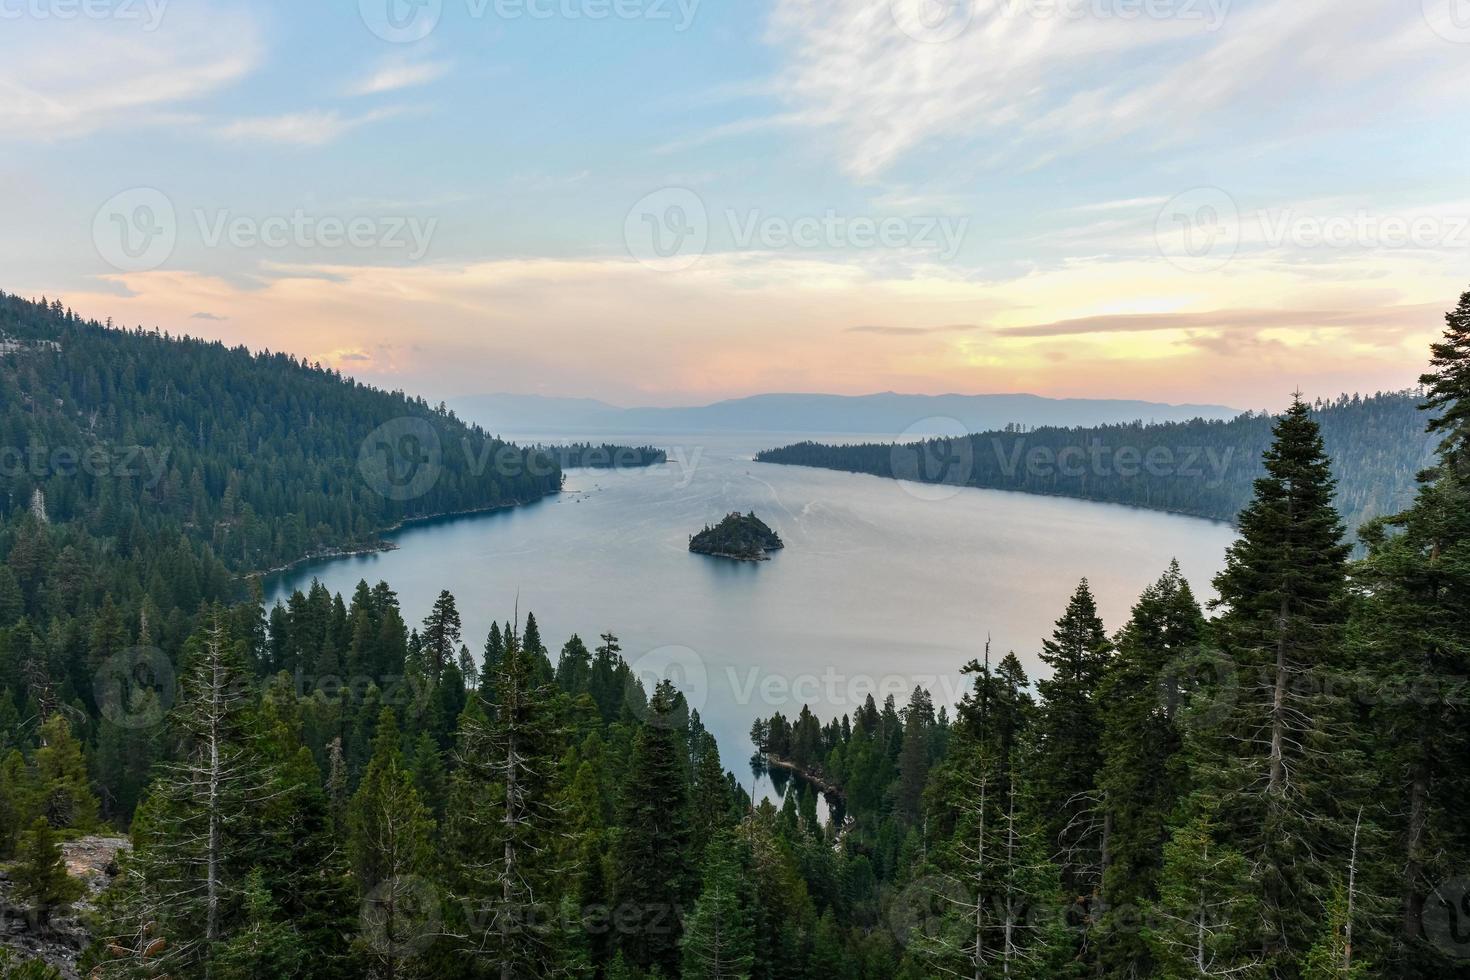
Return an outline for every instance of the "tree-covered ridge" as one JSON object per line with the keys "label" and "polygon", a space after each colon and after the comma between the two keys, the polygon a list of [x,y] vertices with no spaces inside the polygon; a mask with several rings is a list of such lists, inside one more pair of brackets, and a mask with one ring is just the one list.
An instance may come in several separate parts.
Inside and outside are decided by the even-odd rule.
{"label": "tree-covered ridge", "polygon": [[689,551],[696,553],[748,561],[759,561],[768,559],[768,552],[785,548],[780,536],[753,513],[741,514],[737,512],[729,514],[713,527],[708,526],[690,538]]}
{"label": "tree-covered ridge", "polygon": [[200,545],[232,571],[262,570],[330,550],[373,545],[381,531],[413,518],[510,505],[535,499],[560,488],[557,461],[507,444],[426,401],[380,390],[282,353],[257,353],[212,342],[82,320],[60,305],[0,294],[0,334],[9,339],[0,354],[0,515],[9,531],[30,510],[87,535],[111,553],[129,554],[144,540],[183,540]]}
{"label": "tree-covered ridge", "polygon": [[579,468],[610,469],[650,467],[667,463],[667,451],[651,446],[630,446],[607,443],[595,444],[588,442],[578,442],[565,445],[539,447],[545,452],[555,458],[563,469]]}
{"label": "tree-covered ridge", "polygon": [[[1261,460],[1271,440],[1273,419],[1265,414],[1248,413],[1235,419],[1070,428],[1009,429],[909,444],[825,445],[807,442],[761,452],[757,461],[811,466],[918,481],[1067,496],[1132,505],[1233,522],[1251,498],[1255,480],[1265,473]],[[1351,531],[1374,518],[1399,512],[1413,500],[1416,475],[1431,462],[1436,440],[1425,433],[1418,392],[1405,391],[1319,401],[1310,406],[1312,417],[1319,425],[1338,484],[1334,503]]]}

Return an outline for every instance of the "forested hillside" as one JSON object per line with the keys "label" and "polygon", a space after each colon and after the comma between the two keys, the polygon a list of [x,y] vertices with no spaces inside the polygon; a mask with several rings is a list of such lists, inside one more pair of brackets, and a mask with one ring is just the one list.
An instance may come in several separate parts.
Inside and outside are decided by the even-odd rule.
{"label": "forested hillside", "polygon": [[[116,329],[76,318],[57,301],[48,306],[0,293],[0,516],[8,523],[32,507],[35,491],[42,491],[46,518],[84,531],[115,552],[126,553],[145,540],[188,538],[233,570],[257,570],[297,560],[314,551],[371,544],[379,532],[408,518],[527,502],[560,487],[556,460],[530,457],[420,399],[379,390],[281,353],[264,353],[150,331]],[[364,467],[384,464],[376,453],[420,452],[432,480],[413,472],[370,474]]]}
{"label": "forested hillside", "polygon": [[[820,467],[910,480],[1077,497],[1233,521],[1249,500],[1255,480],[1263,475],[1262,456],[1271,439],[1272,417],[1249,412],[1234,419],[1072,428],[1009,429],[911,444],[825,445],[805,442],[759,453],[758,461]],[[1335,503],[1351,531],[1373,518],[1399,512],[1412,500],[1417,474],[1429,463],[1435,442],[1425,434],[1418,392],[1404,391],[1313,402],[1312,417],[1319,423],[1338,484]]]}

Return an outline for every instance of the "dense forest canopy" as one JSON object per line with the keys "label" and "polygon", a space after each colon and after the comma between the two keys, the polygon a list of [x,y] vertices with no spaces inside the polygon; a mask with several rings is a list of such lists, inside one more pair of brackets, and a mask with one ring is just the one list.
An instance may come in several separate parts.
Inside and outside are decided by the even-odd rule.
{"label": "dense forest canopy", "polygon": [[[758,461],[819,467],[916,481],[1069,496],[1132,505],[1233,522],[1250,499],[1255,480],[1264,475],[1262,457],[1271,440],[1272,417],[1249,412],[1234,419],[1064,428],[1007,429],[909,444],[826,445],[806,442],[761,452]],[[1375,517],[1397,513],[1412,502],[1417,474],[1430,463],[1436,441],[1427,434],[1419,408],[1422,392],[1404,391],[1315,401],[1310,407],[1322,433],[1338,484],[1335,503],[1351,531]]]}
{"label": "dense forest canopy", "polygon": [[566,445],[537,447],[555,457],[563,469],[580,468],[605,469],[634,468],[659,465],[667,462],[667,451],[650,446],[629,446],[607,443],[574,442]]}
{"label": "dense forest canopy", "polygon": [[413,518],[527,502],[560,488],[557,459],[515,448],[423,400],[377,389],[283,353],[261,352],[140,329],[125,330],[78,318],[57,301],[47,305],[0,293],[0,517],[10,529],[41,501],[46,519],[73,527],[113,554],[130,555],[146,541],[181,539],[233,571],[262,570],[325,550],[372,545],[381,531]]}

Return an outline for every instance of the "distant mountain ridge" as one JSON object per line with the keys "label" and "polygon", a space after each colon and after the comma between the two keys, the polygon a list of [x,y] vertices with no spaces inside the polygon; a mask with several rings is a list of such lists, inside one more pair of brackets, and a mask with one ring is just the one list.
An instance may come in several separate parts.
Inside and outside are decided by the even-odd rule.
{"label": "distant mountain ridge", "polygon": [[902,434],[952,434],[955,422],[969,431],[997,430],[1014,423],[1030,427],[1190,421],[1194,419],[1227,420],[1243,414],[1241,410],[1219,405],[1176,405],[1138,400],[1051,398],[1029,394],[919,395],[888,392],[858,396],[772,393],[720,401],[703,407],[623,408],[592,399],[506,394],[475,395],[454,399],[449,404],[460,416],[497,433],[563,432],[663,432],[718,431]]}

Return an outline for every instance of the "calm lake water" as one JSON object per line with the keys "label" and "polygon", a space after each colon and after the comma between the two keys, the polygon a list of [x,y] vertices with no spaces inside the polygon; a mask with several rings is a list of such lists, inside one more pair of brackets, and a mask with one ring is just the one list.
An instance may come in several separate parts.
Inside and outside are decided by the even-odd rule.
{"label": "calm lake water", "polygon": [[[750,785],[750,722],[779,710],[791,718],[805,702],[823,721],[855,710],[871,690],[879,702],[890,692],[901,706],[916,683],[932,690],[936,704],[954,704],[964,693],[959,667],[982,653],[989,634],[995,659],[1013,649],[1035,678],[1040,645],[1081,577],[1089,577],[1108,630],[1119,628],[1138,595],[1176,557],[1202,600],[1234,534],[1228,525],[1120,506],[985,490],[920,486],[864,475],[754,463],[754,452],[783,442],[779,436],[624,437],[616,441],[668,447],[672,462],[649,470],[569,470],[564,494],[515,510],[418,524],[391,535],[398,550],[305,565],[265,582],[268,603],[317,580],[348,598],[359,579],[391,583],[411,624],[419,623],[442,588],[456,594],[466,642],[477,655],[492,621],[532,610],[553,656],[573,632],[593,647],[603,631],[619,636],[625,657],[644,678],[673,677],[719,740],[725,765]],[[788,546],[767,563],[741,563],[690,554],[686,542],[701,527],[737,510],[754,512],[779,532]]]}

